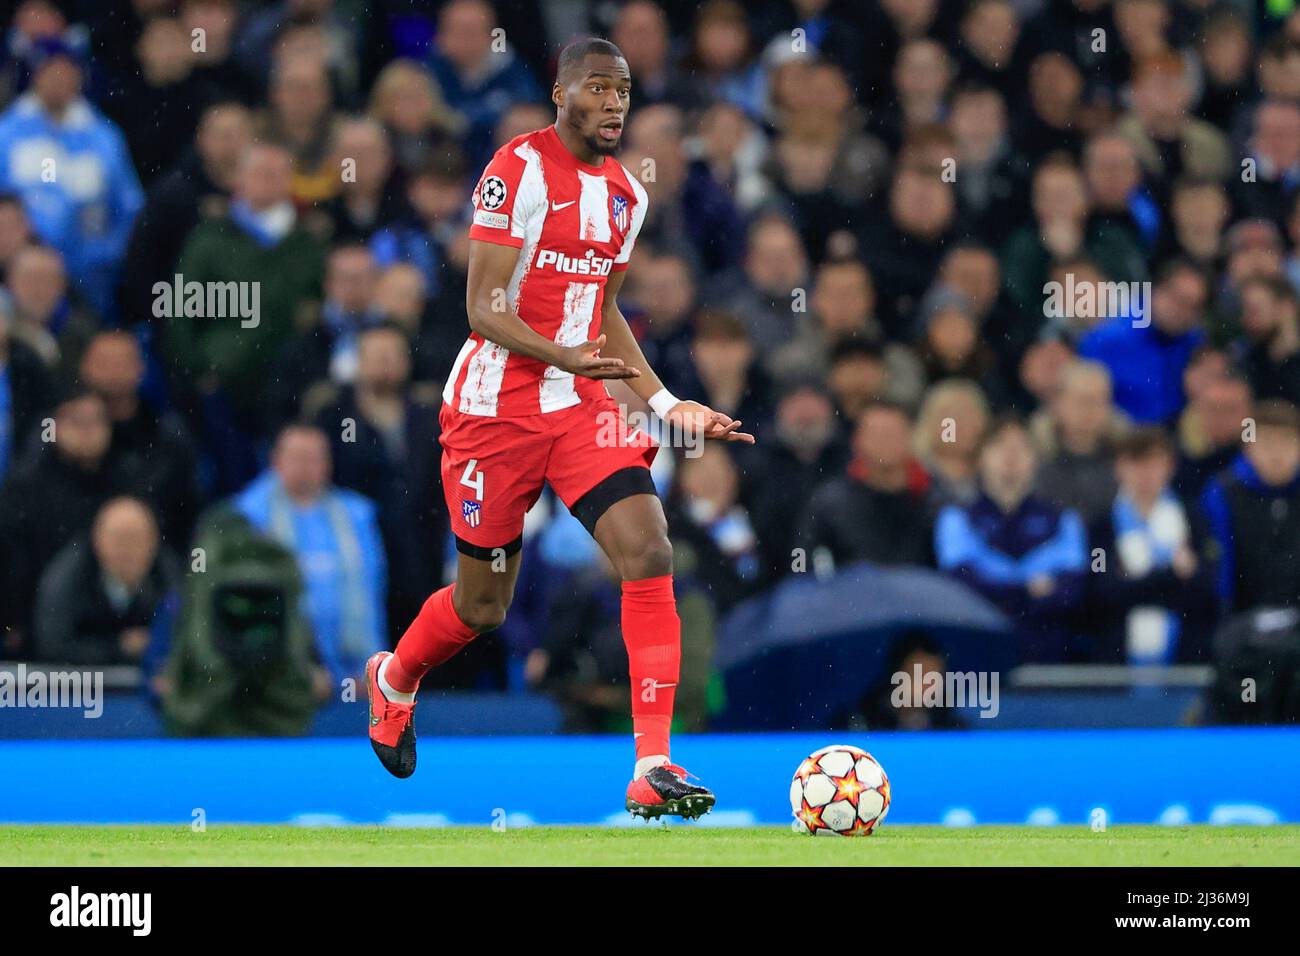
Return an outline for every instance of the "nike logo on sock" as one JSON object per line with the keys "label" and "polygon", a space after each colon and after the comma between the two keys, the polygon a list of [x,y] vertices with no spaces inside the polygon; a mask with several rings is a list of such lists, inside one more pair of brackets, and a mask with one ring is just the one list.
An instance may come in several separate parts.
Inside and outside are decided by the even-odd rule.
{"label": "nike logo on sock", "polygon": [[551,202],[551,211],[558,211],[573,205],[576,201],[571,200],[563,203],[557,203],[554,201]]}

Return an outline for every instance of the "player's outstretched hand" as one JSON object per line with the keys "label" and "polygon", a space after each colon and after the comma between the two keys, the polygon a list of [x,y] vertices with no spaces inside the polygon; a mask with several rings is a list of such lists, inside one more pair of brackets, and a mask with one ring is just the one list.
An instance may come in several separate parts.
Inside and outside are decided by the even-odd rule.
{"label": "player's outstretched hand", "polygon": [[754,435],[738,431],[743,423],[695,401],[680,401],[668,411],[667,421],[693,434],[702,433],[706,439],[717,439],[755,444]]}
{"label": "player's outstretched hand", "polygon": [[606,337],[603,333],[597,339],[588,341],[576,346],[566,347],[561,350],[561,360],[555,363],[557,367],[576,375],[594,379],[630,379],[640,375],[640,369],[626,365],[622,359],[611,357],[601,357],[599,353],[606,341]]}

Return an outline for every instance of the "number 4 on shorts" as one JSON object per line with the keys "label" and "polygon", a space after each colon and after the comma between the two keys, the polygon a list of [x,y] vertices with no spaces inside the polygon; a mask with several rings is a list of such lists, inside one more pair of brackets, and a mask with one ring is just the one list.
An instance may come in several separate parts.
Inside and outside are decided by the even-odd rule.
{"label": "number 4 on shorts", "polygon": [[483,501],[484,474],[481,469],[476,471],[479,459],[471,459],[467,464],[459,483],[474,489],[476,501]]}

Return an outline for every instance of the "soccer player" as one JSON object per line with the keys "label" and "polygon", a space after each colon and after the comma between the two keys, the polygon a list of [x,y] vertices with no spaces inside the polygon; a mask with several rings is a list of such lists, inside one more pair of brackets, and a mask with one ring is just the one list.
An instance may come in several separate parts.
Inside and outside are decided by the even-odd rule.
{"label": "soccer player", "polygon": [[442,479],[459,552],[456,582],[432,594],[393,652],[376,654],[367,664],[371,744],[386,770],[403,779],[416,769],[416,741],[412,720],[416,689],[422,676],[505,619],[519,569],[524,517],[547,481],[607,554],[622,580],[621,625],[629,656],[636,760],[625,806],[640,816],[700,816],[716,799],[670,760],[669,733],[680,660],[680,622],[676,611],[666,519],[648,470],[658,447],[646,434],[629,428],[602,380],[622,379],[677,433],[753,444],[738,420],[669,393],[652,371],[615,301],[648,205],[644,187],[614,158],[627,116],[631,78],[626,61],[614,43],[589,37],[563,49],[552,94],[557,113],[555,125],[516,137],[496,152],[475,189],[467,290],[470,333],[447,380],[441,413]]}

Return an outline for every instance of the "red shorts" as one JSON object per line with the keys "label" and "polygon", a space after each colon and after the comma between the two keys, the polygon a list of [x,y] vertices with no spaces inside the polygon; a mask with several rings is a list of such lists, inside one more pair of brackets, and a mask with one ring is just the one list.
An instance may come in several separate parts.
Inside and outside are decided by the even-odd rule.
{"label": "red shorts", "polygon": [[444,402],[441,409],[442,480],[453,532],[462,542],[489,550],[513,543],[522,533],[525,514],[537,500],[546,481],[568,508],[610,475],[631,466],[650,467],[660,446],[646,433],[629,427],[617,403],[607,395],[599,401],[586,401],[556,412],[509,418],[464,414]]}

